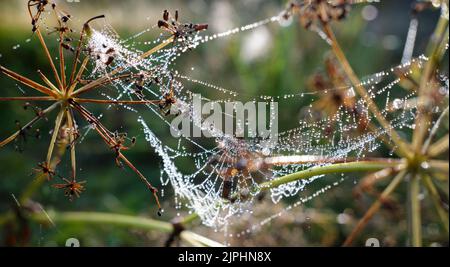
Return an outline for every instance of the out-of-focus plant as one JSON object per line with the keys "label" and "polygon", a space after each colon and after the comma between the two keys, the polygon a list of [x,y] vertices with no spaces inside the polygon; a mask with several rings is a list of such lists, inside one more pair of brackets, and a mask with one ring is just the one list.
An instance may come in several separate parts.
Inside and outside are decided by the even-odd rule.
{"label": "out-of-focus plant", "polygon": [[[397,147],[394,151],[399,157],[399,164],[384,169],[362,180],[362,183],[372,184],[384,178],[393,177],[392,181],[378,197],[374,204],[370,207],[344,242],[345,246],[351,245],[369,221],[388,199],[391,194],[404,180],[408,185],[408,218],[410,241],[411,246],[422,246],[422,232],[420,198],[421,185],[427,189],[432,202],[447,234],[449,230],[449,222],[448,211],[445,206],[449,199],[442,199],[435,185],[436,181],[444,179],[448,181],[448,162],[438,160],[440,155],[448,150],[448,134],[433,143],[436,132],[440,125],[442,118],[448,117],[448,107],[441,107],[442,112],[437,120],[433,121],[433,108],[443,103],[434,97],[439,95],[438,70],[441,61],[448,48],[448,12],[448,1],[433,1],[443,10],[427,48],[426,55],[428,60],[423,70],[416,70],[410,75],[403,75],[408,79],[412,80],[417,84],[417,88],[412,89],[417,96],[417,106],[415,126],[412,140],[406,140],[400,136],[380,111],[377,105],[370,96],[351,66],[344,53],[330,25],[333,20],[340,20],[345,17],[349,10],[350,1],[325,1],[318,0],[298,3],[293,2],[285,15],[298,14],[301,23],[305,28],[317,27],[325,33],[330,43],[332,52],[341,65],[342,69],[360,97],[366,102],[369,110]],[[299,178],[303,175],[291,174],[291,180]]]}

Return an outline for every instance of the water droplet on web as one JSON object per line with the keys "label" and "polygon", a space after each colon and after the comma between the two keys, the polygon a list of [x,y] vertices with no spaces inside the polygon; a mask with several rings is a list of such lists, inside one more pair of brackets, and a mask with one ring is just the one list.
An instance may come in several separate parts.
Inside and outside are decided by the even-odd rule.
{"label": "water droplet on web", "polygon": [[420,166],[421,166],[421,168],[425,169],[429,169],[430,166],[428,162],[424,161],[425,162],[422,162]]}
{"label": "water droplet on web", "polygon": [[279,22],[280,26],[285,27],[287,27],[291,25],[294,19],[293,20],[293,16],[283,16],[283,13],[278,16],[280,17]]}
{"label": "water droplet on web", "polygon": [[394,99],[393,104],[393,108],[397,110],[402,108],[403,104],[403,100],[401,99],[400,99],[396,98],[398,99]]}

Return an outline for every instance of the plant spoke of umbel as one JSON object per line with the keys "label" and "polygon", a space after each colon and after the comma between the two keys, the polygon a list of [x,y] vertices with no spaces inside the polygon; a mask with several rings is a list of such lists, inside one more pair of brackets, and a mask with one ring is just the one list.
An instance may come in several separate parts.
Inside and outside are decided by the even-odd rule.
{"label": "plant spoke of umbel", "polygon": [[[158,191],[123,153],[132,147],[136,141],[134,137],[130,138],[124,133],[109,130],[100,122],[98,118],[82,104],[91,103],[102,105],[164,105],[161,99],[147,100],[141,96],[136,100],[118,100],[82,98],[86,94],[94,90],[98,90],[114,81],[125,79],[138,79],[143,75],[126,71],[127,66],[120,66],[99,78],[87,81],[82,79],[91,59],[99,61],[106,66],[112,65],[114,58],[114,48],[109,48],[101,55],[86,45],[92,35],[92,29],[90,23],[95,20],[104,19],[104,15],[95,16],[84,23],[78,37],[74,39],[71,25],[72,19],[71,15],[59,9],[55,4],[48,1],[28,1],[28,10],[31,20],[33,34],[38,39],[52,71],[49,75],[38,70],[41,81],[35,81],[23,76],[4,66],[0,65],[0,73],[38,92],[41,96],[0,97],[0,101],[24,101],[28,107],[31,102],[41,102],[46,104],[46,108],[36,108],[36,116],[29,122],[21,127],[12,135],[0,142],[0,148],[26,135],[37,122],[49,119],[52,113],[56,114],[50,142],[45,160],[36,167],[35,171],[50,180],[56,177],[60,178],[62,183],[54,184],[53,188],[62,189],[70,200],[80,195],[85,189],[85,181],[79,181],[77,173],[76,147],[80,138],[79,127],[79,121],[83,121],[96,131],[108,148],[112,150],[115,155],[115,162],[120,167],[128,166],[139,177],[152,193],[159,209],[157,214],[161,215],[161,208],[157,193]],[[57,24],[49,35],[57,35],[58,47],[58,62],[55,61],[47,45],[41,29],[41,16],[45,13],[53,13]],[[206,29],[208,25],[195,25],[191,28],[180,31],[173,26],[160,25],[174,35],[152,49],[136,57],[136,61],[143,60],[173,42],[175,36],[179,39],[186,35]],[[61,138],[66,140],[67,147],[70,151],[71,165],[71,175],[63,176],[56,170],[60,161],[55,154],[56,145],[62,142]],[[67,53],[71,55],[72,63],[66,62]]]}

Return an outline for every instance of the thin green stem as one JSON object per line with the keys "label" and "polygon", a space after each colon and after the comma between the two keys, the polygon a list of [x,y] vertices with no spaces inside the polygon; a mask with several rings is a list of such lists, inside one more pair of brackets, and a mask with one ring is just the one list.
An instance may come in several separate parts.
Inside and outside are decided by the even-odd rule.
{"label": "thin green stem", "polygon": [[193,213],[189,215],[184,218],[183,218],[182,222],[181,222],[183,226],[186,226],[190,224],[199,218],[199,215],[197,213]]}
{"label": "thin green stem", "polygon": [[[99,225],[110,225],[122,227],[131,227],[139,229],[156,231],[164,233],[170,233],[173,231],[173,227],[171,223],[151,219],[128,215],[98,212],[59,212],[49,211],[48,215],[41,213],[36,213],[31,215],[31,219],[41,223],[48,223],[49,217],[55,223],[72,223],[79,224],[81,223]],[[183,231],[181,235],[180,235],[183,240],[195,246],[222,246],[220,243],[189,231]]]}
{"label": "thin green stem", "polygon": [[409,217],[408,221],[409,225],[410,237],[411,246],[416,247],[421,247],[422,245],[421,217],[420,198],[419,196],[420,192],[420,177],[417,175],[415,175],[410,177],[408,189],[409,193]]}
{"label": "thin green stem", "polygon": [[306,179],[319,175],[334,173],[358,172],[361,171],[375,171],[390,167],[394,167],[400,164],[398,161],[383,161],[379,162],[373,161],[361,161],[357,162],[353,162],[334,164],[314,167],[298,172],[294,173],[260,184],[260,190],[266,190],[277,187],[283,184],[289,183],[297,180]]}

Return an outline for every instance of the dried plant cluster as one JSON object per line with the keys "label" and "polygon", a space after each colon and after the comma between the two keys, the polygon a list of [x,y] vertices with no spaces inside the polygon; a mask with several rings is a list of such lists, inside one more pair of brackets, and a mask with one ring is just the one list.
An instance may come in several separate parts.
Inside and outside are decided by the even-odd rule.
{"label": "dried plant cluster", "polygon": [[[354,189],[356,198],[367,193],[377,199],[363,216],[343,245],[351,245],[377,211],[392,202],[391,195],[404,181],[409,192],[408,215],[410,246],[422,246],[420,191],[425,188],[447,235],[449,230],[448,215],[448,196],[444,198],[436,182],[448,181],[448,162],[442,154],[448,150],[448,134],[436,137],[442,118],[448,116],[448,78],[443,78],[439,68],[448,49],[448,0],[421,2],[412,7],[413,17],[425,9],[440,9],[442,14],[431,38],[425,55],[393,68],[390,73],[396,76],[395,82],[387,90],[398,84],[407,92],[400,108],[397,99],[386,104],[385,108],[379,107],[369,86],[374,84],[359,79],[339,44],[330,24],[346,19],[353,1],[334,0],[291,1],[280,16],[268,21],[274,21],[296,17],[302,26],[319,34],[330,45],[331,53],[325,59],[325,72],[316,74],[308,81],[309,89],[319,97],[310,107],[318,114],[318,121],[325,117],[330,118],[324,126],[315,121],[310,125],[321,126],[316,138],[331,141],[333,133],[342,129],[343,114],[352,121],[347,134],[348,143],[356,147],[333,155],[320,155],[314,151],[307,155],[293,154],[315,142],[296,144],[303,133],[297,128],[280,137],[280,150],[263,148],[257,140],[246,140],[228,136],[216,136],[217,148],[197,154],[182,154],[200,158],[194,165],[208,175],[200,184],[184,184],[198,177],[181,175],[171,161],[175,156],[167,154],[168,149],[156,138],[144,120],[140,119],[147,140],[164,161],[164,170],[177,194],[188,201],[196,214],[186,221],[173,223],[173,231],[167,243],[169,245],[181,235],[187,224],[198,216],[208,225],[226,224],[227,220],[240,212],[266,191],[270,191],[276,203],[283,196],[297,194],[306,184],[325,174],[364,171],[368,173]],[[80,181],[77,176],[76,148],[79,143],[79,124],[84,123],[90,125],[115,155],[115,163],[119,168],[127,167],[134,171],[152,193],[160,210],[157,190],[123,153],[136,143],[136,138],[106,128],[95,115],[85,107],[85,103],[104,105],[139,105],[156,107],[163,116],[180,115],[170,113],[173,105],[186,105],[188,92],[177,79],[178,75],[156,64],[144,71],[133,67],[169,45],[182,53],[196,47],[195,42],[209,40],[200,38],[193,42],[193,37],[208,28],[207,24],[181,23],[177,11],[172,15],[166,10],[156,25],[170,36],[149,51],[131,57],[124,62],[119,60],[121,47],[111,45],[106,42],[99,47],[91,46],[88,41],[96,37],[90,25],[95,20],[104,19],[103,15],[93,17],[82,25],[79,35],[75,36],[71,16],[49,1],[29,0],[28,9],[34,35],[38,38],[52,70],[52,80],[38,70],[42,83],[36,82],[0,65],[0,72],[22,84],[39,92],[43,96],[0,97],[0,101],[24,101],[26,107],[33,107],[36,117],[25,125],[18,124],[19,130],[0,143],[0,148],[12,142],[18,144],[29,135],[39,135],[38,129],[32,130],[34,125],[43,120],[48,121],[52,112],[57,113],[46,158],[34,171],[48,180],[60,178],[63,182],[52,186],[62,190],[72,200],[85,190],[85,181]],[[82,96],[106,86],[122,82],[132,85],[134,100],[122,100],[87,98]],[[52,34],[58,35],[58,63],[55,62],[47,46],[40,28],[41,15],[48,11],[54,14],[57,23]],[[397,157],[379,158],[349,156],[350,152],[361,151],[376,138],[395,153]],[[396,112],[400,109],[413,116],[412,139],[408,140],[396,129]],[[71,175],[63,175],[58,171],[61,155],[57,147],[68,147],[71,159]],[[157,99],[147,99],[145,94],[148,83],[159,85],[161,93]],[[85,77],[90,61],[94,61],[95,69],[105,71],[100,77],[91,80]],[[388,186],[380,193],[375,189],[377,182],[389,180]],[[221,186],[204,183],[213,174]],[[29,102],[51,103],[44,108],[36,107]],[[66,62],[67,54],[71,54],[71,65]],[[274,153],[284,150],[292,154]],[[98,215],[99,220],[109,220]],[[446,87],[447,93],[441,93]]]}
{"label": "dried plant cluster", "polygon": [[[90,125],[104,141],[107,146],[115,153],[117,166],[122,168],[124,164],[133,170],[153,194],[159,208],[161,209],[157,194],[157,190],[146,178],[126,157],[123,152],[131,148],[136,141],[135,137],[130,138],[124,133],[119,133],[108,129],[82,104],[91,103],[102,105],[119,104],[135,105],[156,104],[163,110],[167,110],[175,101],[172,90],[164,95],[162,99],[152,100],[122,101],[99,99],[81,98],[84,94],[107,85],[118,79],[136,79],[137,95],[139,91],[139,84],[152,74],[134,73],[121,73],[122,67],[117,68],[103,77],[93,80],[84,80],[83,76],[91,59],[100,61],[107,66],[111,65],[114,60],[114,48],[105,46],[106,52],[93,51],[87,46],[85,41],[91,37],[92,30],[89,24],[94,20],[105,18],[101,15],[91,18],[83,24],[78,38],[73,37],[71,25],[71,15],[57,7],[54,2],[38,0],[29,0],[28,9],[31,20],[32,30],[39,40],[53,72],[53,82],[38,69],[38,73],[44,84],[29,79],[5,67],[0,65],[0,72],[24,85],[35,90],[45,96],[11,97],[2,97],[0,101],[22,101],[26,102],[25,106],[31,106],[30,102],[41,102],[52,103],[45,108],[35,107],[36,117],[23,126],[19,126],[19,130],[1,142],[0,148],[13,141],[18,142],[27,136],[35,124],[43,119],[47,121],[51,112],[57,111],[53,132],[45,161],[39,164],[35,171],[42,174],[50,181],[56,176],[62,179],[63,183],[53,185],[53,187],[64,190],[65,195],[72,199],[79,196],[85,189],[84,185],[86,181],[77,180],[76,149],[80,135],[77,120],[81,120]],[[168,12],[164,10],[164,21],[160,21],[158,25],[170,32],[171,36],[163,45],[141,55],[140,59],[144,59],[168,44],[176,42],[186,42],[185,38],[194,33],[206,29],[208,25],[182,24],[178,22],[178,10],[176,14],[176,19],[169,22]],[[57,34],[59,45],[59,64],[55,63],[47,46],[40,28],[40,21],[41,15],[50,10],[54,14],[57,24],[49,34]],[[60,162],[59,156],[54,153],[55,145],[62,143],[70,149],[72,175],[67,177],[57,172],[57,167]],[[67,52],[74,58],[69,71],[66,67],[66,56]]]}

